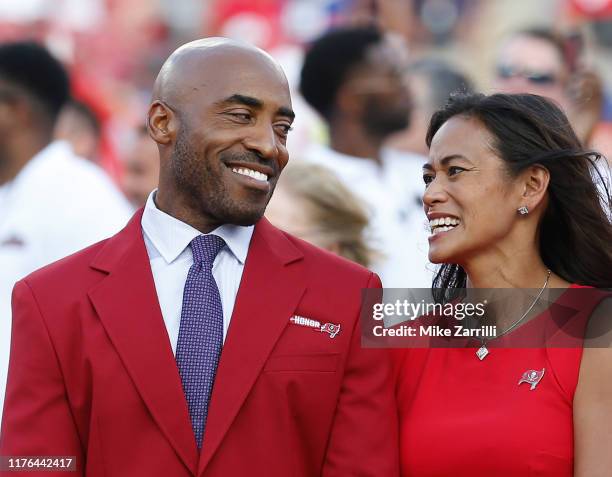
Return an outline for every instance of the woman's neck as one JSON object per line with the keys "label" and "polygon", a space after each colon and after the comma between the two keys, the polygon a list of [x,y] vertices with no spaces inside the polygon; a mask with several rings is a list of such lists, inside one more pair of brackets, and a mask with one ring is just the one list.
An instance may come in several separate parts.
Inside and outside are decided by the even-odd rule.
{"label": "woman's neck", "polygon": [[547,268],[536,250],[517,252],[511,255],[505,254],[499,249],[486,255],[480,255],[471,259],[462,265],[468,277],[467,284],[468,288],[540,288],[547,274]]}

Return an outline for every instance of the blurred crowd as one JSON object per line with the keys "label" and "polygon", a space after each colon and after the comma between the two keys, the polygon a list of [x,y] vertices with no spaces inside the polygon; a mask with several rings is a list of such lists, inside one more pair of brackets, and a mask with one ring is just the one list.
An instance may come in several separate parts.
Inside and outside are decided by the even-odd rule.
{"label": "blurred crowd", "polygon": [[266,49],[281,62],[290,81],[297,118],[288,142],[291,159],[268,209],[267,219],[290,233],[379,272],[386,287],[431,287],[433,267],[427,260],[427,233],[422,205],[422,165],[427,154],[425,135],[430,117],[455,91],[528,92],[550,97],[564,109],[584,145],[612,158],[612,69],[612,1],[552,0],[543,1],[417,0],[223,0],[192,1],[150,0],[4,0],[0,5],[0,350],[0,381],[4,384],[10,329],[10,291],[14,282],[30,271],[118,231],[156,187],[159,168],[156,144],[150,139],[144,121],[156,72],[170,51],[187,40],[214,35],[239,38]]}

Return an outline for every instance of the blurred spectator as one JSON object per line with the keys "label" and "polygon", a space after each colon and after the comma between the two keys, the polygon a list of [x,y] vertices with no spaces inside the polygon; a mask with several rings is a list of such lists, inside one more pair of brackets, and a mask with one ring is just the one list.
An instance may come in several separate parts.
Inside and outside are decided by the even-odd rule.
{"label": "blurred spectator", "polygon": [[89,160],[97,164],[99,160],[98,156],[101,137],[101,124],[93,110],[83,102],[73,99],[63,107],[58,119],[55,132],[55,138],[59,140],[64,140],[71,144],[73,150],[76,155]]}
{"label": "blurred spectator", "polygon": [[573,58],[566,57],[566,50],[563,38],[559,35],[545,28],[535,28],[517,31],[503,42],[497,56],[496,71],[495,90],[510,93],[530,93],[548,97],[566,109],[568,108],[568,98],[566,88],[575,63]]}
{"label": "blurred spectator", "polygon": [[52,141],[57,118],[69,95],[69,80],[61,64],[42,47],[33,43],[8,43],[0,46],[0,410],[3,403],[10,342],[10,296],[15,281],[38,268],[106,237],[119,230],[129,218],[130,210],[128,203],[100,168],[74,155],[69,145],[62,141]]}
{"label": "blurred spectator", "polygon": [[266,216],[274,225],[295,236],[366,267],[370,267],[374,252],[367,246],[366,235],[369,223],[367,209],[349,189],[343,185],[332,171],[324,167],[292,159],[283,171],[271,200],[266,210]]}
{"label": "blurred spectator", "polygon": [[495,91],[510,93],[532,93],[550,98],[565,110],[575,131],[584,145],[589,144],[592,133],[600,119],[603,103],[603,87],[600,79],[595,73],[582,67],[580,61],[581,40],[579,36],[565,37],[547,28],[536,27],[518,31],[511,35],[502,45],[497,55],[496,76],[493,87]]}
{"label": "blurred spectator", "polygon": [[[422,184],[421,174],[407,175],[401,162],[408,160],[421,164],[425,160],[413,157],[391,158],[382,147],[391,134],[404,129],[408,125],[411,104],[409,95],[402,78],[403,65],[400,60],[405,56],[393,39],[373,27],[353,27],[331,31],[315,41],[306,54],[301,74],[301,92],[305,99],[322,117],[329,127],[330,147],[315,147],[305,156],[330,168],[337,174],[341,181],[368,205],[372,213],[373,248],[380,250],[386,258],[372,265],[381,276],[386,287],[431,286],[431,275],[425,268],[426,248],[411,242],[414,224],[409,218],[418,206],[416,197],[408,197],[406,183]],[[423,220],[424,216],[421,209],[419,226],[424,235]]]}
{"label": "blurred spectator", "polygon": [[426,156],[428,152],[425,141],[425,137],[432,114],[443,107],[453,92],[462,91],[468,93],[474,90],[471,81],[465,76],[444,61],[426,58],[412,63],[406,70],[405,77],[414,100],[409,128],[392,136],[388,143],[390,147],[401,151],[417,153]]}
{"label": "blurred spectator", "polygon": [[317,40],[307,52],[301,74],[301,91],[306,101],[319,113],[329,125],[331,149],[364,160],[359,162],[374,162],[382,165],[381,150],[383,141],[392,133],[405,128],[408,124],[410,108],[410,99],[401,77],[402,65],[397,62],[398,53],[385,35],[373,27],[355,27],[331,31]]}
{"label": "blurred spectator", "polygon": [[138,208],[144,206],[150,193],[157,187],[159,176],[159,162],[157,145],[149,136],[145,126],[141,126],[137,131],[137,135],[133,144],[124,159],[124,172],[122,180],[122,188],[125,194],[134,207]]}

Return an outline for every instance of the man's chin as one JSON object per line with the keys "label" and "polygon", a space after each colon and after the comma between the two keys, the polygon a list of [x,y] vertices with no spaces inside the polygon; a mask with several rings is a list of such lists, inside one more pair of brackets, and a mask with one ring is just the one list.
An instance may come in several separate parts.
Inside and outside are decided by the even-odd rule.
{"label": "man's chin", "polygon": [[223,221],[224,223],[241,226],[250,226],[255,224],[264,216],[265,209],[261,210],[251,211],[242,211],[238,213],[229,214]]}

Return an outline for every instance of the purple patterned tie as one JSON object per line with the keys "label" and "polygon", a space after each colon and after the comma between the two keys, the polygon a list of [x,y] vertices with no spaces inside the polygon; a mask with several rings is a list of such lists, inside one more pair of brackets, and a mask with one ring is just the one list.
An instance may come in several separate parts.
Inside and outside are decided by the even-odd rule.
{"label": "purple patterned tie", "polygon": [[221,237],[214,235],[201,235],[192,240],[191,245],[194,263],[189,270],[184,288],[182,308],[176,355],[176,359],[188,406],[197,446],[201,448],[211,394],[223,342],[223,312],[220,294],[212,273],[212,268],[215,257],[226,244]]}

